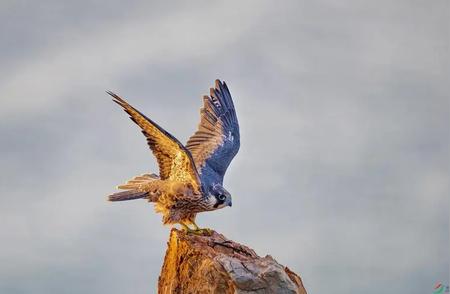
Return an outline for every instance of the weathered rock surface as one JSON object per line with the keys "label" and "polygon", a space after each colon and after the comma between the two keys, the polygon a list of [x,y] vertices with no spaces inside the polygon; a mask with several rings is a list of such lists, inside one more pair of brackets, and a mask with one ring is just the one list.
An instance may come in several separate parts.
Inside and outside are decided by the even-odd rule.
{"label": "weathered rock surface", "polygon": [[260,257],[251,249],[228,239],[214,231],[211,236],[199,236],[172,229],[164,262],[159,279],[158,288],[158,293],[162,294],[175,293],[256,293],[260,294],[267,293],[293,293],[306,294],[301,278],[286,267],[279,264],[270,256]]}

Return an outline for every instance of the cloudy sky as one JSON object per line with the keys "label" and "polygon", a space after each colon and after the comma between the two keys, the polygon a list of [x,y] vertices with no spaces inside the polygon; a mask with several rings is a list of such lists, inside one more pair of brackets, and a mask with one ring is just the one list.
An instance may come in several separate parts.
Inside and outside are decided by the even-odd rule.
{"label": "cloudy sky", "polygon": [[449,111],[449,1],[219,1],[159,1],[6,1],[0,3],[0,100],[0,293],[153,293],[155,289],[169,231],[146,202],[108,203],[104,197],[123,181],[137,174],[158,171],[141,133],[103,91],[113,89],[184,142],[196,130],[202,98],[217,77],[226,81],[232,90],[241,126],[241,149],[227,173],[224,183],[233,196],[233,207],[198,216],[198,225],[211,227],[233,239],[252,247],[261,255],[269,254],[301,275],[309,293],[431,293],[435,282],[449,283]]}

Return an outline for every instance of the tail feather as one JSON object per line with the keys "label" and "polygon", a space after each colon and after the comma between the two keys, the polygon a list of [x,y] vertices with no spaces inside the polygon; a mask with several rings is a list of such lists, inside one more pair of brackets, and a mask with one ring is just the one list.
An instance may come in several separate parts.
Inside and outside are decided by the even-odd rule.
{"label": "tail feather", "polygon": [[119,201],[132,200],[136,199],[145,198],[149,195],[148,192],[145,192],[133,190],[127,190],[129,191],[125,191],[112,194],[108,196],[109,201]]}
{"label": "tail feather", "polygon": [[153,174],[142,174],[144,175],[134,177],[134,178],[130,180],[125,184],[120,185],[117,187],[118,189],[133,190],[138,190],[142,188],[140,187],[147,185],[152,182],[160,178],[157,175]]}

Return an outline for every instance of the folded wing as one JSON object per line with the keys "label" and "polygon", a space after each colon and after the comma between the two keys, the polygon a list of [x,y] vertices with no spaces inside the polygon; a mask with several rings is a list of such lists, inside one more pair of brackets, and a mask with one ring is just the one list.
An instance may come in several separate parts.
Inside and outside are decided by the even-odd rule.
{"label": "folded wing", "polygon": [[157,160],[159,167],[159,176],[161,180],[169,179],[169,180],[192,183],[196,190],[200,189],[201,186],[197,171],[192,157],[188,150],[174,137],[129,104],[123,99],[117,95],[111,92],[106,92],[114,98],[113,101],[120,105],[130,116],[131,119],[142,129],[142,133],[146,136],[148,144]]}
{"label": "folded wing", "polygon": [[204,104],[200,111],[201,119],[198,129],[192,137],[188,141],[186,147],[191,153],[203,183],[208,185],[208,182],[223,182],[223,178],[227,168],[239,149],[240,143],[239,125],[231,95],[225,82],[215,80],[215,87],[210,89],[210,95],[202,97]]}

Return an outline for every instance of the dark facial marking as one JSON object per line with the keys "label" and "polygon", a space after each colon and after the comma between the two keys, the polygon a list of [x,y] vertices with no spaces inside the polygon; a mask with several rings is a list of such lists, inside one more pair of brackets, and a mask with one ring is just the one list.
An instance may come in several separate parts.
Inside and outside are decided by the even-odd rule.
{"label": "dark facial marking", "polygon": [[[213,208],[214,206],[214,208],[218,208],[218,206],[224,203],[226,198],[222,195],[215,195],[215,197],[217,200],[216,204],[214,204]],[[222,200],[219,198],[223,198],[223,200]],[[220,197],[221,196],[223,197]]]}

